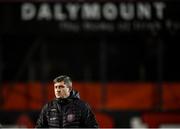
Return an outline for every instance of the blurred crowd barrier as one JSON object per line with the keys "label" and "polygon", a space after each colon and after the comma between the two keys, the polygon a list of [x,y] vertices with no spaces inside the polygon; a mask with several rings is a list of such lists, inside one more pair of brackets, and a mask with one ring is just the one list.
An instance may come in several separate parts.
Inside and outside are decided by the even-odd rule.
{"label": "blurred crowd barrier", "polygon": [[[97,83],[84,83],[74,82],[74,89],[79,91],[81,99],[86,101],[90,104],[93,109],[102,110],[100,109],[111,110],[151,110],[156,109],[157,106],[161,106],[162,110],[176,110],[180,109],[180,83],[163,83],[161,85],[154,83],[109,83],[105,84]],[[54,98],[54,93],[53,84],[49,83],[41,83],[35,82],[37,83],[16,83],[10,84],[6,83],[1,86],[1,110],[37,110],[41,109],[44,104]]]}
{"label": "blurred crowd barrier", "polygon": [[[94,111],[98,122],[100,127],[104,128],[121,127],[126,128],[130,127],[134,128],[149,127],[155,128],[160,127],[180,127],[180,83],[162,83],[161,85],[156,83],[114,83],[109,83],[105,84],[97,83],[74,82],[73,86],[75,90],[79,91],[82,100],[88,102]],[[1,85],[0,94],[0,115],[0,123],[7,125],[3,127],[27,127],[31,128],[34,127],[38,116],[43,105],[54,98],[54,91],[52,83],[45,83],[36,82],[32,83],[8,83]]]}

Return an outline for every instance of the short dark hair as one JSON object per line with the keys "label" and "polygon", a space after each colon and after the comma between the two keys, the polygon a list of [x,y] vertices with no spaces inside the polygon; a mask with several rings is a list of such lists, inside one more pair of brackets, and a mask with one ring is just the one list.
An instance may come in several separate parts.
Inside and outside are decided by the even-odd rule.
{"label": "short dark hair", "polygon": [[58,83],[59,82],[64,81],[64,83],[71,87],[72,87],[72,81],[70,77],[66,75],[61,75],[57,77],[53,80],[54,83]]}

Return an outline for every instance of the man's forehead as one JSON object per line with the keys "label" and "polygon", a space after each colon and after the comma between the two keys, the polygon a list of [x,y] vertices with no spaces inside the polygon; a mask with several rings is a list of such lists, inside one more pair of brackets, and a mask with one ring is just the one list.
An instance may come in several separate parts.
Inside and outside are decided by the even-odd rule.
{"label": "man's forehead", "polygon": [[64,85],[67,85],[63,82],[65,81],[60,81],[62,82],[57,82],[53,85],[55,86]]}

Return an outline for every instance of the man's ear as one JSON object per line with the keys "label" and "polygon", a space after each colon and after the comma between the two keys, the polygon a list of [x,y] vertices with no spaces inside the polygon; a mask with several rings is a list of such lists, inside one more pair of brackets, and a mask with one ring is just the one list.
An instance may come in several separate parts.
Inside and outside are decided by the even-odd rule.
{"label": "man's ear", "polygon": [[69,92],[73,91],[72,90],[72,87],[69,87]]}

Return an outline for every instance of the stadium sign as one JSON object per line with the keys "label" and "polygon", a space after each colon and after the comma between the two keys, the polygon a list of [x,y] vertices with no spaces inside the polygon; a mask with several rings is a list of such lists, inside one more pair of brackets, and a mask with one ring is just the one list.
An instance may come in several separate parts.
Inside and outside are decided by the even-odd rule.
{"label": "stadium sign", "polygon": [[85,3],[68,3],[64,4],[60,3],[55,3],[51,5],[47,3],[42,3],[37,6],[35,4],[31,3],[23,3],[21,9],[21,19],[25,21],[37,19],[35,20],[44,20],[51,21],[49,20],[62,21],[67,21],[65,20],[75,21],[80,19],[83,20],[90,20],[97,21],[102,20],[113,21],[119,19],[127,21],[130,21],[135,19],[140,20],[150,20],[155,19],[162,20],[164,17],[164,12],[166,5],[164,2],[156,2],[150,3],[146,2],[128,3],[114,3],[110,2],[104,3],[99,3],[95,2],[91,3],[87,3],[83,2]]}
{"label": "stadium sign", "polygon": [[[5,32],[9,33],[12,31],[14,34],[15,32],[22,33],[36,33],[59,34],[59,32],[83,32],[97,32],[99,35],[99,32],[107,33],[112,32],[118,33],[121,32],[130,32],[134,33],[139,32],[158,32],[162,31],[164,32],[168,31],[173,31],[173,33],[180,30],[180,16],[179,18],[180,5],[179,1],[144,1],[140,0],[134,1],[129,0],[127,1],[117,1],[112,1],[56,1],[50,2],[46,1],[32,2],[22,2],[14,3],[2,3],[0,6],[5,9],[7,8],[7,14],[3,11],[1,17],[8,20],[7,25],[5,24],[1,26],[1,32]],[[10,20],[6,18],[14,18]],[[8,32],[6,28],[10,28],[9,29]],[[11,8],[11,10],[8,9]]]}

